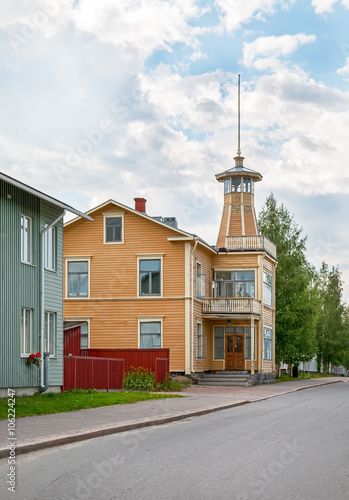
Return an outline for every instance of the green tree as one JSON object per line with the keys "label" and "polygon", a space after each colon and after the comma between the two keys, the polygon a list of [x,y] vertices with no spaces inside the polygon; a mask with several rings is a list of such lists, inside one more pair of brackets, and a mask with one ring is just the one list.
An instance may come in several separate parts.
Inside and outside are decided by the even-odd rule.
{"label": "green tree", "polygon": [[348,336],[346,328],[345,314],[345,308],[342,299],[342,283],[341,274],[338,267],[333,267],[330,271],[327,264],[323,263],[319,274],[318,283],[319,297],[321,301],[321,311],[317,323],[317,348],[318,362],[320,366],[320,371],[323,372],[324,366],[328,368],[329,362],[335,365],[339,365],[344,362],[345,352],[348,347]]}
{"label": "green tree", "polygon": [[275,286],[276,300],[276,363],[284,362],[297,365],[301,362],[308,361],[312,358],[316,351],[316,325],[319,306],[316,290],[314,285],[315,271],[308,263],[305,254],[307,237],[302,236],[303,229],[297,225],[287,209],[283,204],[279,206],[272,193],[267,199],[259,214],[259,225],[260,233],[266,236],[277,245],[277,252],[278,264],[276,270],[276,282]]}

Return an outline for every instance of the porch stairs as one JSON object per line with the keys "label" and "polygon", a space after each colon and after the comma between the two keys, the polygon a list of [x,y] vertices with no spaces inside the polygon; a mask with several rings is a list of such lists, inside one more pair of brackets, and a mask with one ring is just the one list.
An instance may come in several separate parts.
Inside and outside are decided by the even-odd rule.
{"label": "porch stairs", "polygon": [[255,377],[251,376],[248,371],[228,371],[218,371],[214,373],[208,373],[204,372],[202,377],[199,381],[199,385],[212,386],[243,386],[248,387],[256,384]]}

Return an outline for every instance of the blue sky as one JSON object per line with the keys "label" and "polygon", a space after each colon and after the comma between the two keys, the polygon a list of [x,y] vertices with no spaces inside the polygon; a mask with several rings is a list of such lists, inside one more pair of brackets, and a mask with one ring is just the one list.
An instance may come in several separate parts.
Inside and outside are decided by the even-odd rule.
{"label": "blue sky", "polygon": [[349,0],[98,0],[6,0],[0,3],[0,136],[1,170],[82,210],[87,210],[111,198],[133,207],[133,197],[144,196],[147,200],[147,210],[150,215],[177,216],[181,228],[198,234],[211,244],[215,244],[220,221],[223,197],[222,187],[215,179],[215,174],[232,167],[237,147],[237,73],[241,74],[241,99],[242,117],[241,144],[246,166],[262,173],[263,181],[256,186],[256,205],[258,210],[270,192],[289,209],[308,236],[308,258],[318,269],[324,259],[330,265],[339,265],[345,281],[345,299],[349,301],[349,271],[347,217],[349,210],[349,142],[347,138],[349,125]]}

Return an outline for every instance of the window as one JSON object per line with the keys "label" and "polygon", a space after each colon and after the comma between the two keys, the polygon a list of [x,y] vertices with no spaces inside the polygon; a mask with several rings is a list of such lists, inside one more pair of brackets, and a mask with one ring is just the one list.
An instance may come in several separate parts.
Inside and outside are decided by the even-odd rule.
{"label": "window", "polygon": [[196,286],[197,290],[196,291],[198,300],[199,299],[203,299],[201,298],[205,297],[206,291],[206,277],[202,272],[202,265],[199,263],[197,263],[196,272]]}
{"label": "window", "polygon": [[81,326],[81,349],[88,349],[89,347],[89,324],[87,323],[82,325]]}
{"label": "window", "polygon": [[45,315],[45,325],[44,348],[44,352],[49,352],[51,356],[56,356],[56,313],[46,312]]}
{"label": "window", "polygon": [[21,313],[21,353],[25,355],[31,353],[32,343],[32,310],[27,308],[22,308]]}
{"label": "window", "polygon": [[140,322],[140,348],[161,348],[161,321],[155,321],[153,322]]}
{"label": "window", "polygon": [[253,182],[251,178],[245,178],[244,176],[243,181],[243,191],[246,193],[253,193]]}
{"label": "window", "polygon": [[156,295],[161,295],[161,259],[139,259],[139,295],[143,296]]}
{"label": "window", "polygon": [[89,261],[67,261],[68,271],[68,277],[67,283],[68,285],[67,292],[68,297],[88,297],[88,273]]}
{"label": "window", "polygon": [[272,307],[272,276],[266,272],[263,271],[263,303],[268,306]]}
{"label": "window", "polygon": [[236,177],[231,179],[231,191],[234,192],[241,192],[241,179],[240,177]]}
{"label": "window", "polygon": [[23,263],[32,264],[32,219],[22,214],[21,219],[21,260]]}
{"label": "window", "polygon": [[207,348],[206,335],[202,335],[202,325],[201,323],[197,323],[197,359],[201,359],[206,357],[207,355]]}
{"label": "window", "polygon": [[231,179],[229,178],[224,180],[224,194],[230,193],[231,189]]}
{"label": "window", "polygon": [[215,327],[214,332],[214,355],[215,359],[224,359],[224,327]]}
{"label": "window", "polygon": [[105,217],[105,242],[108,243],[118,242],[122,242],[122,217]]}
{"label": "window", "polygon": [[[56,271],[56,229],[57,228],[53,227],[49,229],[44,233],[45,247],[45,268],[48,270]],[[46,223],[45,228],[49,226]]]}
{"label": "window", "polygon": [[247,359],[251,359],[251,327],[246,327],[245,344],[245,358]]}
{"label": "window", "polygon": [[254,271],[215,271],[215,295],[217,298],[221,297],[228,298],[239,298],[250,297],[254,298],[255,294],[255,275]]}
{"label": "window", "polygon": [[268,328],[264,328],[263,331],[263,359],[266,360],[272,360],[272,329]]}

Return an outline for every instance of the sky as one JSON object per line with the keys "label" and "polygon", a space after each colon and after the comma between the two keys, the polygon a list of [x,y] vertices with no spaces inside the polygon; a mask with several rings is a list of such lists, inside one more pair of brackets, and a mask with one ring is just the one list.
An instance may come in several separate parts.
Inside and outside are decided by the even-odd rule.
{"label": "sky", "polygon": [[284,203],[306,236],[308,260],[319,270],[322,261],[340,268],[344,282],[344,299],[349,302],[349,167],[349,0],[98,0],[2,0],[0,8],[0,158],[2,171],[83,211],[87,211],[111,198],[133,208],[135,196],[147,198],[147,213],[152,216],[176,216],[181,229],[195,233],[212,245],[216,244],[223,203],[223,186],[215,180],[215,174],[233,167],[237,148],[237,75],[241,73],[241,146],[245,166],[261,173],[264,180],[256,185],[255,204],[258,212],[271,191],[279,203]]}

